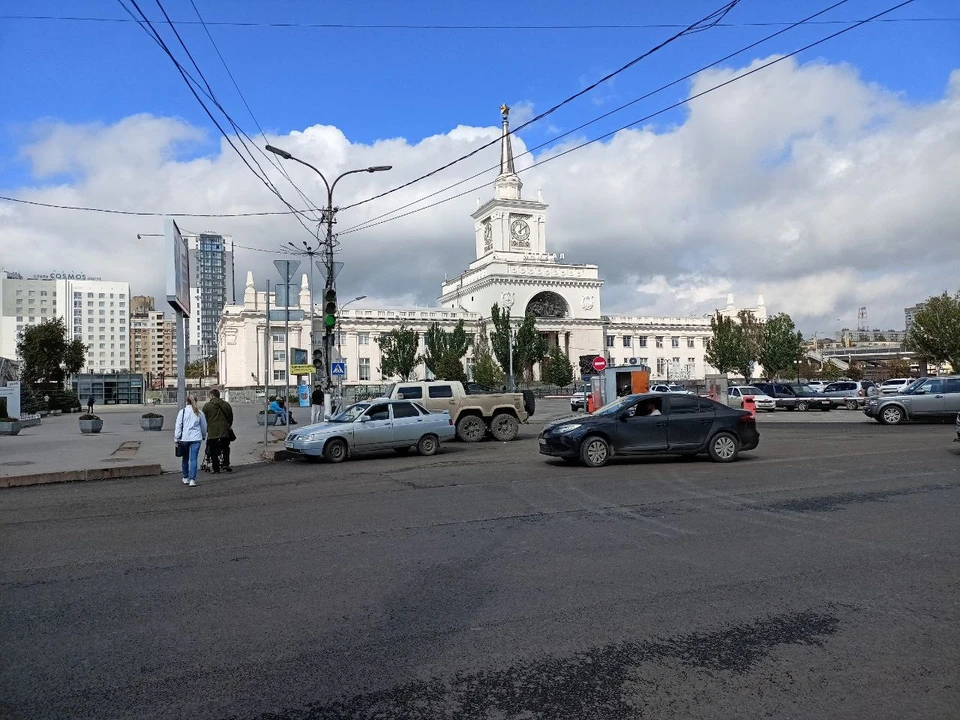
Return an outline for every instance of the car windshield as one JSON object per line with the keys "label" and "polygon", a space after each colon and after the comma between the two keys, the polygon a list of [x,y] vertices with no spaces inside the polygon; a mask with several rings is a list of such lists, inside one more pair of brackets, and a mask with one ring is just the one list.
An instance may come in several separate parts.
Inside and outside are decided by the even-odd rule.
{"label": "car windshield", "polygon": [[903,394],[912,394],[918,388],[922,385],[925,379],[924,378],[920,378],[913,381],[906,386],[903,390]]}
{"label": "car windshield", "polygon": [[754,386],[745,386],[740,388],[741,393],[745,395],[751,394],[760,395],[766,394],[761,390]]}
{"label": "car windshield", "polygon": [[357,403],[348,407],[342,412],[332,417],[330,422],[347,423],[351,423],[355,421],[370,407],[370,403]]}
{"label": "car windshield", "polygon": [[882,385],[885,386],[898,386],[903,385],[905,381],[900,379],[892,379],[883,382]]}
{"label": "car windshield", "polygon": [[385,390],[382,397],[388,398],[392,398],[394,390],[396,386],[396,383],[391,383]]}
{"label": "car windshield", "polygon": [[602,407],[592,414],[603,416],[611,416],[617,414],[627,406],[631,405],[635,401],[629,396],[620,398]]}

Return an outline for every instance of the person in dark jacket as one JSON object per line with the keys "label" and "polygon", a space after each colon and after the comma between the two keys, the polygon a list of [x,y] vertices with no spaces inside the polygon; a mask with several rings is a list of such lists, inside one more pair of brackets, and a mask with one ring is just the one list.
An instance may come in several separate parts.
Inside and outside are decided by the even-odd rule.
{"label": "person in dark jacket", "polygon": [[88,399],[87,403],[88,413],[92,415],[94,409],[95,397],[91,394]]}
{"label": "person in dark jacket", "polygon": [[324,393],[321,385],[317,384],[311,395],[311,422],[314,424],[323,422],[324,418]]}
{"label": "person in dark jacket", "polygon": [[232,435],[233,411],[229,403],[221,399],[219,389],[210,389],[210,400],[203,406],[202,411],[206,419],[208,451],[211,458],[213,473],[220,473],[222,459],[222,468],[227,472],[233,472],[230,463],[230,444]]}

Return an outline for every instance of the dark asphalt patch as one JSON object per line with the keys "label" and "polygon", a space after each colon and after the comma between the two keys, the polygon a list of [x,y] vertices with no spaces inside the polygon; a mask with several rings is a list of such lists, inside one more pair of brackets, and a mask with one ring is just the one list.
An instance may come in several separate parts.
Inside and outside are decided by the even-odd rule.
{"label": "dark asphalt patch", "polygon": [[761,509],[779,512],[809,513],[814,512],[832,512],[840,510],[849,505],[873,502],[881,502],[890,498],[901,497],[948,489],[955,489],[957,485],[935,484],[918,487],[881,491],[853,493],[842,493],[787,500],[755,506],[746,509]]}
{"label": "dark asphalt patch", "polygon": [[[837,634],[841,620],[830,612],[809,611],[772,616],[749,623],[735,624],[721,630],[642,642],[616,643],[565,657],[550,657],[514,665],[502,670],[487,670],[471,673],[459,673],[448,679],[419,680],[382,691],[360,694],[348,699],[259,715],[259,720],[351,720],[375,718],[382,720],[487,720],[491,718],[535,720],[624,720],[643,717],[645,698],[637,683],[643,683],[643,664],[674,666],[678,664],[703,670],[745,674],[780,645],[821,645],[822,638]],[[657,692],[657,685],[650,684],[650,692]]]}

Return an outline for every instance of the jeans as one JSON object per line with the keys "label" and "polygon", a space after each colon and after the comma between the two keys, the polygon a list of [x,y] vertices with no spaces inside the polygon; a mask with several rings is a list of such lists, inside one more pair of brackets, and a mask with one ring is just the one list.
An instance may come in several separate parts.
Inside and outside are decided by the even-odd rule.
{"label": "jeans", "polygon": [[181,441],[181,445],[183,452],[182,459],[182,477],[187,478],[192,481],[196,480],[198,465],[198,458],[201,442],[199,441]]}
{"label": "jeans", "polygon": [[318,423],[323,422],[324,418],[324,405],[311,405],[311,422],[314,424]]}

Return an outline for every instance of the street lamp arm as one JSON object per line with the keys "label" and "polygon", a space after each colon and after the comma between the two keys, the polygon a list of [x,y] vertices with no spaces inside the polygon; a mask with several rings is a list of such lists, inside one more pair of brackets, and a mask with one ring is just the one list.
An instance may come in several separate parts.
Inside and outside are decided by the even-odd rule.
{"label": "street lamp arm", "polygon": [[369,173],[385,171],[392,169],[392,166],[372,166],[366,168],[356,169],[344,172],[335,179],[332,185],[329,189],[330,196],[332,197],[333,190],[336,186],[340,179],[352,174],[363,173]]}
{"label": "street lamp arm", "polygon": [[332,194],[332,188],[321,171],[313,165],[299,158],[284,150],[268,144],[265,147],[266,150],[277,155],[286,160],[292,160],[301,164],[311,169],[321,177],[327,190],[328,196],[329,198]]}

